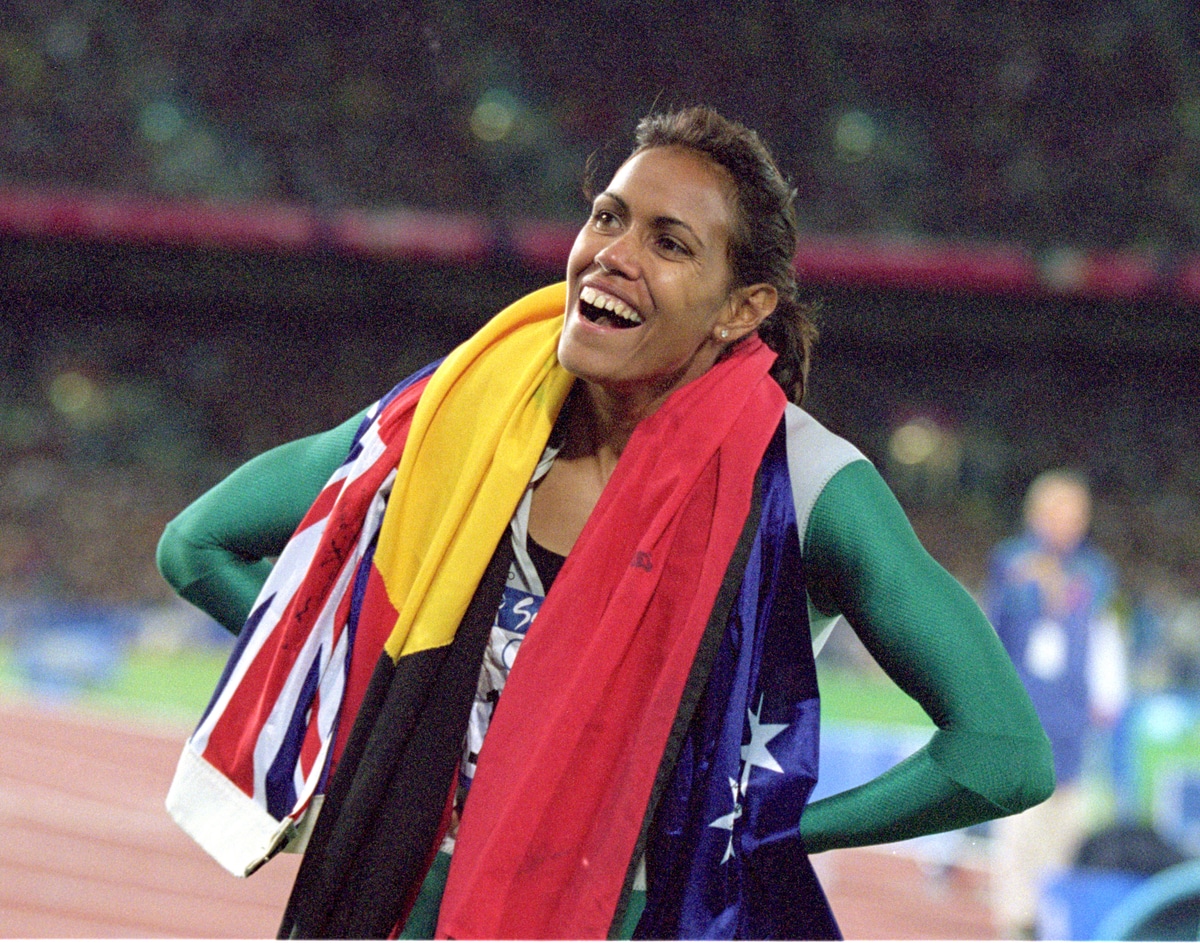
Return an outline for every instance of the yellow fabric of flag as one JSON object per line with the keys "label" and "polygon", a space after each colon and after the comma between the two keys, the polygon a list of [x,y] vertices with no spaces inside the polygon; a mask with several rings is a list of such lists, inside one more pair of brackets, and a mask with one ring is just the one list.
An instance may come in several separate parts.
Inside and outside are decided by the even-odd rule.
{"label": "yellow fabric of flag", "polygon": [[384,647],[395,662],[406,655],[450,643],[478,583],[529,482],[574,378],[556,360],[566,298],[564,282],[535,291],[501,311],[469,340],[454,350],[434,373],[417,406],[381,528],[374,563],[398,616]]}

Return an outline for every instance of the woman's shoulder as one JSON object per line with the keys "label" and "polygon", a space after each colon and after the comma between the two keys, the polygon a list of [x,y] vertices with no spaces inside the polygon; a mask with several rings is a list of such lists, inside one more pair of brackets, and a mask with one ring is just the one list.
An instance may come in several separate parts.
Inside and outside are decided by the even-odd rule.
{"label": "woman's shoulder", "polygon": [[831,468],[835,471],[852,461],[866,460],[866,456],[853,443],[830,430],[806,410],[789,402],[785,410],[786,435],[789,465],[798,469],[818,469]]}
{"label": "woman's shoulder", "polygon": [[788,470],[800,534],[804,535],[813,508],[827,485],[839,471],[856,462],[870,462],[854,444],[830,430],[803,408],[789,403],[784,414]]}

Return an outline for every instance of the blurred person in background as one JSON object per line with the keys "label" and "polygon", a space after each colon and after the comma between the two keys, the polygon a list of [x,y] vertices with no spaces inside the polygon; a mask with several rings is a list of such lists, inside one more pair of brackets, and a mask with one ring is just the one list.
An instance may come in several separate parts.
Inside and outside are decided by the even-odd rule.
{"label": "blurred person in background", "polygon": [[[305,853],[280,934],[301,937],[445,936],[468,937],[838,938],[840,932],[807,856],[828,849],[890,842],[1010,815],[1042,800],[1053,787],[1049,744],[1009,659],[973,598],[922,548],[900,506],[871,462],[800,409],[815,329],[796,289],[794,195],[757,135],[705,108],[644,118],[632,153],[594,201],[568,259],[566,281],[519,299],[444,360],[408,379],[363,415],[255,458],[186,509],[163,533],[158,564],[178,591],[241,636],[216,696],[185,750],[167,802],[178,822],[231,871],[246,874],[284,845]],[[939,728],[925,748],[863,786],[807,804],[817,774],[818,698],[813,655],[842,615],[895,682],[921,704]]]}
{"label": "blurred person in background", "polygon": [[1055,468],[1037,476],[1027,490],[1023,506],[1024,532],[999,544],[992,556],[984,606],[1032,699],[1052,745],[1057,786],[1050,800],[1021,814],[994,823],[993,907],[1000,930],[1011,938],[1031,937],[1035,931],[1040,880],[1052,869],[1069,866],[1082,842],[1088,825],[1082,780],[1087,750],[1095,731],[1112,729],[1126,700],[1126,652],[1111,606],[1115,581],[1114,569],[1105,555],[1088,541],[1092,508],[1090,489],[1084,477],[1075,471]]}

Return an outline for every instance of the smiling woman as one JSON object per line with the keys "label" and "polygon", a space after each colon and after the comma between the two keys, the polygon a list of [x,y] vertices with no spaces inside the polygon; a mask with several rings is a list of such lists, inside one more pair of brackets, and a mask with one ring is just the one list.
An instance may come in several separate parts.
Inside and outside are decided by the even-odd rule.
{"label": "smiling woman", "polygon": [[607,190],[596,198],[590,218],[577,237],[569,257],[567,315],[557,353],[561,364],[595,390],[617,389],[622,409],[635,411],[643,419],[674,390],[707,371],[727,345],[752,332],[774,307],[775,289],[767,284],[733,291],[729,244],[735,210],[730,186],[721,169],[693,151],[674,146],[639,151],[620,168]]}
{"label": "smiling woman", "polygon": [[[839,931],[807,855],[833,848],[893,841],[1016,812],[1047,797],[1053,785],[1048,743],[1010,662],[973,599],[925,553],[884,481],[859,451],[800,409],[814,328],[796,298],[791,191],[756,135],[702,107],[644,119],[632,154],[597,196],[571,253],[565,282],[516,301],[442,362],[412,376],[359,417],[256,458],[186,509],[163,534],[158,563],[177,590],[242,635],[212,706],[185,748],[167,803],[178,822],[232,872],[248,873],[284,846],[305,854],[280,933],[300,937],[424,935],[476,938],[835,938]],[[808,804],[818,770],[819,699],[813,657],[843,616],[891,677],[938,725],[928,746],[869,784]]]}

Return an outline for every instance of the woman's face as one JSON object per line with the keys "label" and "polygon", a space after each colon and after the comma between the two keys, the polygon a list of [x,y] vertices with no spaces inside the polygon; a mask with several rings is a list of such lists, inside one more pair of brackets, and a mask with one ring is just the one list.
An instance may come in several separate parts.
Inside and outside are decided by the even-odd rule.
{"label": "woman's face", "polygon": [[[725,345],[747,331],[734,327],[735,300],[731,292],[732,273],[727,255],[733,223],[732,185],[721,168],[695,152],[674,146],[639,151],[618,170],[607,189],[594,200],[591,216],[575,240],[567,266],[568,291],[565,324],[558,351],[559,361],[573,374],[609,390],[656,401],[710,368]],[[719,338],[722,325],[729,329],[729,337]]]}

